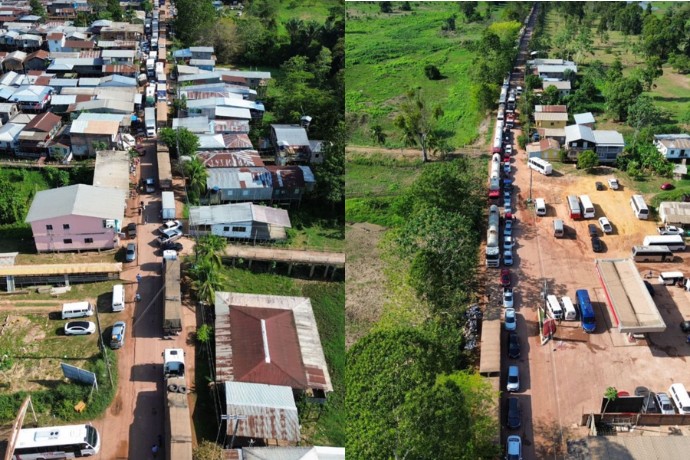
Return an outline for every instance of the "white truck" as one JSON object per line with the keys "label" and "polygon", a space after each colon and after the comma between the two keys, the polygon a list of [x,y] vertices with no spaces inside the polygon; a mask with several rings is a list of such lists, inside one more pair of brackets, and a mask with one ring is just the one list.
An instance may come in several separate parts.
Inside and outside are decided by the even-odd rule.
{"label": "white truck", "polygon": [[166,221],[175,219],[176,210],[175,205],[174,193],[171,191],[165,191],[161,193],[162,197],[162,208],[161,213],[163,221]]}
{"label": "white truck", "polygon": [[657,229],[659,234],[662,235],[682,235],[684,234],[684,230],[682,228],[674,226],[669,225],[665,225],[663,226],[659,226]]}
{"label": "white truck", "polygon": [[146,107],[145,110],[145,121],[146,131],[147,137],[156,137],[156,115],[154,107]]}

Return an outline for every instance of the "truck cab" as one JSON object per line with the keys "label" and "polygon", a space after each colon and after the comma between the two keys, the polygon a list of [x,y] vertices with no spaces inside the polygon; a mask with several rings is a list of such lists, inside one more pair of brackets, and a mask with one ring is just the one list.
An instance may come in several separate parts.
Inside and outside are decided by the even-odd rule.
{"label": "truck cab", "polygon": [[664,225],[666,226],[662,226],[658,227],[658,233],[661,235],[683,235],[684,233],[683,229],[678,227],[669,225]]}
{"label": "truck cab", "polygon": [[184,377],[185,373],[184,351],[181,349],[165,349],[163,353],[164,361],[163,370],[165,379],[176,377]]}

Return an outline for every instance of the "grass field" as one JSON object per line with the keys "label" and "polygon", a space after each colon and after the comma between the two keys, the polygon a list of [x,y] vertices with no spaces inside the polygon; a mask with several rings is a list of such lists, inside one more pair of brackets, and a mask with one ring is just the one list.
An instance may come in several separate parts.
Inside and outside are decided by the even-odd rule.
{"label": "grass field", "polygon": [[279,35],[283,36],[287,35],[284,23],[293,18],[298,18],[306,22],[311,21],[315,21],[320,24],[324,23],[329,14],[329,9],[340,4],[338,0],[292,0],[288,2],[284,1],[279,2],[278,18],[279,22],[279,28],[278,26]]}
{"label": "grass field", "polygon": [[[371,145],[372,141],[369,131],[373,124],[380,124],[387,135],[386,146],[399,147],[401,142],[393,124],[396,108],[406,91],[419,87],[427,99],[441,105],[444,111],[439,128],[448,134],[449,143],[456,148],[473,142],[477,137],[482,115],[470,94],[469,73],[473,56],[461,45],[464,40],[477,38],[484,28],[484,24],[464,24],[456,3],[434,2],[413,2],[413,12],[378,13],[378,4],[348,2],[346,30],[346,113],[356,115],[360,122],[351,138],[351,143],[357,145]],[[441,31],[441,24],[453,14],[458,14],[457,32],[448,34]],[[437,81],[428,80],[424,74],[424,67],[428,64],[436,65],[445,78]]]}

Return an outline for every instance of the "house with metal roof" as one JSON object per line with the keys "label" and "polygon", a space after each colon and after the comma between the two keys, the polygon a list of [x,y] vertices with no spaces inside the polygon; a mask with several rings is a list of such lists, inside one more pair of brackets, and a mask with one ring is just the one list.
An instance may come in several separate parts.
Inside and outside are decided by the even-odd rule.
{"label": "house with metal roof", "polygon": [[594,116],[591,112],[582,113],[573,115],[574,120],[576,125],[583,125],[587,126],[592,129],[594,128],[595,120]]}
{"label": "house with metal roof", "polygon": [[0,103],[0,123],[5,124],[15,115],[19,112],[18,107],[16,103],[6,102],[8,103]]}
{"label": "house with metal roof", "polygon": [[221,150],[198,151],[196,156],[203,161],[204,166],[208,169],[211,168],[228,168],[251,167],[259,167],[264,166],[264,162],[256,150],[237,150],[233,151]]}
{"label": "house with metal roof", "polygon": [[658,210],[660,220],[665,224],[670,225],[681,226],[686,228],[690,228],[690,202],[674,202],[666,201],[660,203]]}
{"label": "house with metal roof", "polygon": [[561,97],[569,95],[571,90],[571,82],[566,80],[567,81],[543,81],[543,90],[546,91],[550,87],[555,87]]}
{"label": "house with metal roof", "polygon": [[212,168],[208,169],[207,188],[211,194],[211,203],[232,202],[259,202],[261,201],[270,202],[273,194],[273,182],[271,174],[265,167],[243,167],[239,168]]}
{"label": "house with metal roof", "polygon": [[[73,154],[80,157],[87,156],[95,156],[96,150],[111,150],[116,148],[117,144],[117,137],[120,125],[120,121],[91,119],[87,117],[83,117],[83,112],[77,119],[72,122],[69,133]],[[111,115],[122,117],[116,114],[108,114]]]}
{"label": "house with metal roof", "polygon": [[545,138],[533,143],[527,144],[526,149],[528,157],[538,157],[548,161],[555,160],[559,160],[560,152],[560,145],[557,140],[550,138]]}
{"label": "house with metal roof", "polygon": [[83,111],[88,111],[93,113],[126,114],[132,114],[134,110],[134,104],[131,102],[121,100],[107,99],[95,99],[72,104],[67,108],[67,112],[77,114]]}
{"label": "house with metal roof", "polygon": [[25,52],[17,50],[10,53],[6,56],[3,62],[3,67],[5,71],[15,71],[19,73],[23,73],[24,69],[24,63],[28,55]]}
{"label": "house with metal roof", "polygon": [[686,134],[661,134],[659,135],[655,135],[653,142],[658,151],[667,159],[681,159],[690,158],[690,135]]}
{"label": "house with metal roof", "polygon": [[118,235],[123,225],[126,191],[109,188],[103,188],[80,184],[37,192],[34,198],[25,221],[31,225],[37,252],[94,250],[111,249],[119,243]]}
{"label": "house with metal roof", "polygon": [[200,116],[199,117],[183,118],[173,118],[172,123],[172,129],[184,128],[196,134],[214,134],[213,122],[209,122],[208,116]]}
{"label": "house with metal roof", "polygon": [[264,447],[242,447],[242,460],[346,460],[345,448],[341,447],[321,446],[268,446]]}
{"label": "house with metal roof", "polygon": [[559,112],[535,112],[534,115],[535,123],[538,128],[563,128],[567,125],[568,119],[568,114]]}
{"label": "house with metal roof", "polygon": [[9,101],[17,103],[22,111],[28,111],[39,112],[45,110],[49,103],[51,96],[54,92],[54,88],[49,86],[27,85],[23,85],[16,89],[9,99]]}
{"label": "house with metal roof", "polygon": [[6,153],[14,154],[18,146],[20,132],[25,128],[25,124],[9,122],[0,127],[0,150]]}
{"label": "house with metal roof", "polygon": [[225,119],[218,119],[218,118],[214,120],[214,130],[215,134],[248,134],[250,130],[249,120]]}
{"label": "house with metal roof", "polygon": [[568,157],[572,160],[576,160],[580,152],[587,150],[592,150],[598,155],[600,163],[613,163],[619,154],[623,151],[625,144],[623,137],[619,132],[611,130],[593,130],[585,125],[571,125],[565,127],[566,138],[564,147],[568,153]]}
{"label": "house with metal roof", "polygon": [[261,383],[271,385],[283,385],[293,389],[307,392],[317,397],[323,397],[333,389],[310,299],[303,297],[250,294],[230,292],[215,292],[216,381],[223,382]]}
{"label": "house with metal roof", "polygon": [[291,227],[289,216],[287,211],[283,209],[258,205],[251,203],[235,203],[222,205],[190,207],[189,212],[189,224],[191,233],[198,236],[211,234],[227,238],[254,241],[281,241],[287,238],[286,229]]}
{"label": "house with metal roof", "polygon": [[225,397],[225,414],[232,422],[227,424],[227,431],[226,438],[242,438],[235,441],[242,445],[249,443],[250,439],[261,440],[262,444],[297,443],[301,440],[299,417],[291,387],[284,386],[228,381],[224,381],[223,386]]}
{"label": "house with metal roof", "polygon": [[21,157],[36,158],[48,155],[48,144],[54,137],[62,125],[61,117],[49,112],[45,112],[39,114],[28,123],[20,134],[16,156]]}
{"label": "house with metal roof", "polygon": [[253,146],[247,134],[235,133],[229,134],[201,134],[197,136],[199,140],[199,150],[221,150],[225,149],[230,150],[240,150],[253,149]]}
{"label": "house with metal roof", "polygon": [[308,137],[305,127],[297,124],[271,124],[271,130],[270,139],[276,155],[276,163],[280,165],[293,164],[302,164],[319,163],[323,161],[321,154],[317,159],[312,150],[312,144]]}

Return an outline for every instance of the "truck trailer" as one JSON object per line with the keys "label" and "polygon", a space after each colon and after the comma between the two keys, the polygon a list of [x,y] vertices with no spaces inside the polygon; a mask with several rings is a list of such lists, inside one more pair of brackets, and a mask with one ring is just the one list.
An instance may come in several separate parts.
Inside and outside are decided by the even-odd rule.
{"label": "truck trailer", "polygon": [[188,400],[184,361],[184,353],[182,349],[165,349],[163,354],[164,358],[165,402],[165,443],[166,460],[192,460],[192,442],[191,415]]}

